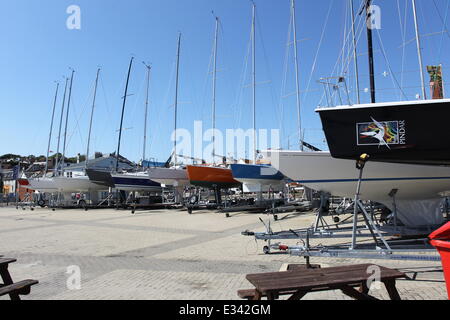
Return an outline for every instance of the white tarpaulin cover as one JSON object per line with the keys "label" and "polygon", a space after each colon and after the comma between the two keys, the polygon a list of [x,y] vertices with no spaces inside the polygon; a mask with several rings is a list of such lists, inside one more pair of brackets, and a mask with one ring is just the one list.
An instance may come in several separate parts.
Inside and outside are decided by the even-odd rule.
{"label": "white tarpaulin cover", "polygon": [[[444,218],[443,214],[441,210],[441,206],[445,200],[443,199],[432,199],[430,200],[412,200],[396,201],[397,215],[398,219],[404,224],[408,227],[429,226],[436,225],[440,225],[444,223]],[[393,203],[392,205],[386,204],[391,211],[394,211]]]}

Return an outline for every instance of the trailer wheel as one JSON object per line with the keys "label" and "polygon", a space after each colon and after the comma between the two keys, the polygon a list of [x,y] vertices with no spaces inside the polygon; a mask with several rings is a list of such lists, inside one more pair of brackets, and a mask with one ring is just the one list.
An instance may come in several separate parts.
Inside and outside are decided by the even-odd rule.
{"label": "trailer wheel", "polygon": [[227,212],[225,215],[226,218],[229,218],[230,216],[229,212],[228,214]]}
{"label": "trailer wheel", "polygon": [[263,253],[267,255],[270,254],[270,248],[268,246],[264,246],[263,249]]}
{"label": "trailer wheel", "polygon": [[188,214],[192,214],[192,208],[188,208],[187,212],[188,210]]}
{"label": "trailer wheel", "polygon": [[274,220],[277,221],[278,221],[278,215],[274,215]]}

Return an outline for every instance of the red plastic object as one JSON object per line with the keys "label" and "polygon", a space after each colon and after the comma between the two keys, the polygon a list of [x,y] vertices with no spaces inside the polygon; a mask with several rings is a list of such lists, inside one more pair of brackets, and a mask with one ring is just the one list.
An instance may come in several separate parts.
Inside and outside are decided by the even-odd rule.
{"label": "red plastic object", "polygon": [[446,282],[447,287],[447,291],[449,300],[450,300],[450,223],[448,223],[442,227],[431,234],[429,237],[431,241],[430,242],[438,251],[441,256],[442,263]]}

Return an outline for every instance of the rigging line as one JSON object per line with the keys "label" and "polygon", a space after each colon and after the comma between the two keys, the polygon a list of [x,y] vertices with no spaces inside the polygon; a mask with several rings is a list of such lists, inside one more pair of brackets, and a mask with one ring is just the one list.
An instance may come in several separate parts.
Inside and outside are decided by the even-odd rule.
{"label": "rigging line", "polygon": [[281,131],[281,140],[284,141],[284,137],[286,134],[286,128],[282,124],[284,121],[284,97],[286,90],[287,77],[289,61],[290,53],[290,43],[292,30],[293,18],[292,11],[291,14],[287,35],[285,51],[285,57],[284,61],[283,74],[279,104],[278,109],[279,107],[280,115],[279,120],[279,124]]}
{"label": "rigging line", "polygon": [[[146,74],[140,82],[138,89],[139,88],[136,94],[128,94],[133,96],[134,102],[130,109],[131,115],[129,118],[132,124],[137,122],[136,119],[137,115],[142,111],[140,98],[145,86],[146,82]],[[129,133],[130,138],[131,141],[135,140],[131,138],[136,137],[139,139],[139,144],[134,143],[132,147],[130,142],[127,146],[134,152],[138,152],[135,150],[143,151],[140,150],[143,143],[143,137],[142,130],[138,127],[137,129]],[[139,119],[143,118],[143,116],[140,116]],[[124,126],[126,126],[125,121],[124,122]]]}
{"label": "rigging line", "polygon": [[75,101],[76,100],[73,96],[72,99],[72,107],[70,111],[74,114],[75,118],[75,128],[70,132],[69,132],[66,145],[66,152],[68,148],[72,139],[76,133],[78,133],[80,138],[80,142],[82,149],[85,149],[85,144],[84,146],[79,124],[81,118],[85,113],[86,104],[80,115],[77,115],[75,110],[76,110],[75,106],[77,105]]}
{"label": "rigging line", "polygon": [[445,19],[443,20],[438,7],[435,1],[436,0],[433,0],[433,2],[439,17],[443,25],[443,29],[441,37],[439,53],[439,61],[441,61],[442,52],[443,42],[444,32],[445,30],[445,34],[450,38],[450,37],[446,23],[448,18],[448,14],[450,3],[450,1],[447,1],[447,7],[445,11],[446,12]]}
{"label": "rigging line", "polygon": [[[189,83],[193,88],[193,90],[186,90],[189,92],[190,96],[190,101],[192,101],[188,103],[195,105],[194,106],[198,105],[199,100],[197,95],[198,91],[196,89],[196,81],[193,81],[193,73],[188,68],[184,68],[184,73],[188,79],[190,81],[184,81],[187,83],[183,86],[187,88],[186,84]],[[184,47],[184,53],[183,55],[185,63],[184,65],[189,66],[193,65],[195,64],[191,63],[193,60],[191,54],[190,47],[186,44]],[[189,43],[188,39],[186,37],[185,39],[185,43]],[[181,116],[180,108],[178,111]],[[184,103],[179,101],[178,104],[182,103]],[[183,92],[179,90],[179,93]]]}
{"label": "rigging line", "polygon": [[247,73],[251,46],[251,37],[250,37],[248,42],[247,49],[247,53],[244,59],[244,61],[241,76],[240,81],[237,92],[236,98],[235,105],[238,110],[237,111],[238,116],[235,120],[235,128],[239,128],[241,120],[242,112],[243,107],[239,107],[241,102],[244,88],[244,85],[246,81],[246,77]]}
{"label": "rigging line", "polygon": [[[365,23],[365,18],[362,18],[360,15],[358,29],[356,30],[359,30],[359,35],[357,38],[357,46],[360,40],[366,24]],[[341,50],[338,58],[333,68],[331,75],[334,76],[336,75],[336,70],[338,66],[340,59],[342,59],[344,52]],[[322,102],[325,97],[326,93],[324,92],[322,95],[321,101],[319,102]],[[332,97],[331,95],[330,99],[336,98],[335,97],[336,92],[333,92]],[[350,62],[350,60],[348,64],[349,66]]]}
{"label": "rigging line", "polygon": [[396,84],[398,87],[398,88],[403,95],[406,100],[408,100],[407,96],[406,95],[398,82],[398,81],[393,72],[391,66],[387,57],[383,42],[382,41],[379,30],[377,28],[376,33],[377,33],[381,49],[382,49],[382,53],[389,70],[391,77],[394,83],[394,87]]}
{"label": "rigging line", "polygon": [[[346,61],[346,67],[342,70],[340,75],[347,74],[350,68],[350,64],[352,60],[354,57],[352,48],[353,48],[352,30],[350,29],[351,30],[347,33],[347,37],[343,46],[343,50],[342,54],[339,59]],[[358,27],[359,31],[359,35],[357,39],[357,43],[355,44],[358,44],[364,30],[364,26],[365,24],[361,22],[365,21],[364,19],[360,19]],[[350,49],[348,50],[347,51],[347,56],[348,57],[344,58],[344,50],[347,43]]]}
{"label": "rigging line", "polygon": [[[164,107],[163,111],[171,110],[172,106],[174,106],[173,104],[169,104],[169,96],[171,92],[172,87],[175,81],[175,76],[176,62],[174,59],[172,62],[172,68],[170,73],[169,82],[166,93],[165,97],[162,104]],[[157,131],[160,132],[162,121],[158,121],[157,124]],[[171,144],[167,144],[172,151],[169,151],[169,153],[173,151]],[[171,131],[169,131],[169,139],[170,141]],[[164,126],[170,130],[170,126]],[[163,113],[161,112],[158,114],[160,115]]]}
{"label": "rigging line", "polygon": [[81,114],[77,117],[76,112],[77,109],[74,107],[77,105],[75,101],[76,98],[72,97],[73,104],[72,112],[75,113],[76,125],[74,130],[69,135],[68,141],[67,144],[69,145],[72,138],[75,134],[77,132],[78,132],[80,139],[80,144],[83,149],[84,150],[87,145],[87,141],[85,145],[85,143],[81,132],[80,124],[80,120],[83,116],[83,115],[87,114],[85,111],[89,106],[92,95],[93,96],[94,92],[95,80],[94,81],[90,92],[86,98]]}
{"label": "rigging line", "polygon": [[[209,79],[211,73],[213,78],[214,76],[214,70],[213,63],[214,65],[214,60],[215,42],[211,40],[211,49],[210,53],[208,66],[205,78],[203,90],[204,94],[203,94],[201,114],[202,116],[202,122],[204,119],[204,111],[206,108],[206,103],[207,105],[206,98],[210,95],[207,95],[207,94]],[[213,114],[211,112],[211,118],[210,117],[211,123],[215,120],[212,119],[213,118]],[[213,40],[215,36],[213,35]],[[220,24],[220,18],[218,21],[219,21]],[[210,101],[208,101],[209,105]],[[214,30],[213,33],[214,34]]]}
{"label": "rigging line", "polygon": [[[364,24],[365,20],[361,18],[360,17],[358,28],[357,28],[359,36],[357,38],[356,45],[358,44],[364,30],[365,22]],[[332,75],[333,76],[334,76],[338,67],[339,63],[343,58],[344,60],[344,46],[342,51],[340,49],[340,53],[333,68]],[[346,72],[347,72],[351,61],[351,56],[349,56],[348,59]],[[320,101],[319,104],[321,104],[324,99],[326,95],[325,92],[324,92]],[[335,96],[336,92],[333,92],[332,96],[329,98],[333,99]],[[348,39],[350,39],[350,32],[353,30],[351,29],[348,34]]]}
{"label": "rigging line", "polygon": [[262,29],[259,18],[258,14],[256,17],[257,27],[259,31],[259,32],[256,33],[260,35],[259,37],[261,45],[263,50],[263,54],[265,62],[265,67],[269,77],[269,84],[272,102],[272,105],[275,106],[277,105],[275,101],[275,96],[272,79],[273,79],[271,70],[268,57],[267,55],[267,51],[264,42],[264,37],[261,35],[263,34]]}
{"label": "rigging line", "polygon": [[[331,0],[327,15],[325,21],[322,31],[315,57],[313,63],[307,85],[306,89],[308,92],[312,79],[313,75],[315,71],[316,66],[318,57],[323,41],[325,34],[326,29],[332,9],[335,0]],[[302,98],[302,102],[306,99],[307,95],[307,93],[305,93]]]}
{"label": "rigging line", "polygon": [[[220,41],[219,44],[221,45],[222,51],[222,59],[220,59],[221,63],[223,67],[221,68],[224,70],[230,70],[228,62],[227,58],[230,57],[229,50],[225,40],[226,39],[222,21],[223,20],[219,19],[219,29],[218,36]],[[232,89],[231,83],[229,80],[229,73],[223,73],[227,75],[226,82],[224,77],[223,84],[226,84],[227,88],[227,92],[235,91],[234,90],[234,86]],[[231,107],[232,103],[228,105]],[[233,115],[235,114],[234,112]]]}
{"label": "rigging line", "polygon": [[[342,36],[342,40],[344,44],[343,51],[344,49],[347,53],[347,58],[350,54],[351,50],[345,50],[347,46],[347,37],[349,33],[347,33],[348,23],[348,16],[349,18],[348,11],[348,2],[346,2],[346,3],[343,10],[344,14],[343,18],[344,22],[344,26]],[[341,64],[341,74],[343,74],[345,67],[345,60],[349,61],[348,60],[350,59],[342,59]],[[349,43],[348,43],[349,45],[351,44]]]}
{"label": "rigging line", "polygon": [[[434,52],[438,52],[437,47],[436,41],[433,36],[429,41],[429,45],[424,48],[419,49],[423,52],[427,51],[431,53],[431,55],[429,56],[435,57]],[[423,28],[422,25],[420,28],[424,30],[426,29],[431,31],[430,29],[430,25],[428,24],[428,20],[425,14],[423,6],[422,6],[420,0],[417,5],[418,8],[422,17],[423,24]],[[422,34],[421,38],[425,37]],[[422,44],[421,47],[423,47]]]}
{"label": "rigging line", "polygon": [[[399,19],[400,23],[402,39],[402,43],[406,43],[407,17],[408,1],[406,2],[404,12],[404,22],[402,25],[402,18],[400,8],[400,0],[397,0],[398,8]],[[406,46],[402,46],[402,52],[401,75],[400,86],[403,87],[404,81],[404,76],[403,74],[405,66],[406,60]],[[401,99],[401,95],[400,93],[399,99]]]}

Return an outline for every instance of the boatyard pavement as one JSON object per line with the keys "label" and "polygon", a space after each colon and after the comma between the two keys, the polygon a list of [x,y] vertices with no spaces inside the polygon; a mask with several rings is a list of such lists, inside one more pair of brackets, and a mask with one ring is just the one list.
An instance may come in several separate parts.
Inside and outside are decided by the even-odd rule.
{"label": "boatyard pavement", "polygon": [[[14,207],[1,207],[0,212],[0,255],[18,260],[9,267],[13,280],[34,279],[40,281],[24,299],[194,299],[230,300],[238,299],[237,290],[252,287],[245,277],[249,273],[272,272],[282,270],[287,264],[304,263],[304,258],[281,254],[264,255],[262,249],[265,243],[240,234],[243,230],[265,231],[259,218],[269,221],[269,216],[245,213],[233,214],[227,219],[224,214],[211,211],[197,211],[190,215],[184,210],[162,210],[138,211],[134,214],[126,210],[102,209],[85,211],[76,209],[52,211],[48,209],[18,210]],[[311,263],[319,264],[323,267],[364,263],[371,263],[408,271],[419,271],[416,280],[399,280],[397,286],[402,299],[413,300],[445,300],[447,296],[441,262],[316,258],[312,258]],[[309,227],[314,221],[313,212],[295,215],[280,214],[280,220],[270,222],[275,231]],[[330,300],[349,299],[339,291],[308,294],[304,299],[325,299]],[[388,299],[387,291],[382,287],[371,290],[371,294],[382,299]],[[330,243],[331,240],[316,240],[316,243]],[[349,240],[333,240],[336,244]],[[291,241],[282,241],[287,244],[296,244]]]}

